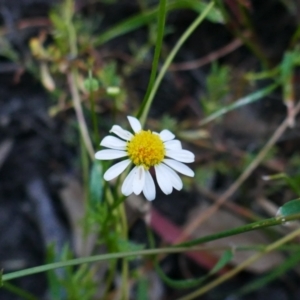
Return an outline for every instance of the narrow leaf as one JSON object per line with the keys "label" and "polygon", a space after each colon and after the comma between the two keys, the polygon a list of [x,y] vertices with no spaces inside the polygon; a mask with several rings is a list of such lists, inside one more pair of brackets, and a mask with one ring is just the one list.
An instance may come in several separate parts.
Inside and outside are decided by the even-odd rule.
{"label": "narrow leaf", "polygon": [[149,288],[149,284],[148,280],[144,277],[141,277],[137,282],[137,299],[142,300],[147,300],[149,299],[148,294]]}
{"label": "narrow leaf", "polygon": [[263,97],[269,94],[278,87],[278,84],[274,84],[262,89],[257,91],[240,99],[229,105],[222,108],[209,116],[201,121],[199,125],[204,125],[227,113],[242,106],[247,105],[254,102],[259,100]]}
{"label": "narrow leaf", "polygon": [[215,274],[219,271],[232,259],[233,255],[232,251],[230,250],[226,250],[218,261],[208,274],[199,278],[190,279],[182,280],[174,280],[168,277],[163,271],[158,264],[157,262],[155,266],[155,267],[158,274],[163,281],[170,286],[177,289],[183,289],[195,287],[200,285],[201,284],[211,276]]}
{"label": "narrow leaf", "polygon": [[212,275],[216,273],[222,269],[222,268],[226,266],[226,265],[233,257],[233,252],[230,250],[229,250],[224,251],[224,252],[219,260],[213,268],[209,273],[209,275]]}
{"label": "narrow leaf", "polygon": [[286,203],[278,209],[277,216],[287,216],[295,214],[300,213],[300,199],[294,199],[296,200],[292,200]]}
{"label": "narrow leaf", "polygon": [[90,192],[90,201],[91,205],[94,205],[102,201],[103,187],[103,171],[101,162],[95,160],[95,161],[92,167],[91,172],[90,179],[91,177],[90,184],[90,188],[89,186]]}
{"label": "narrow leaf", "polygon": [[[156,8],[149,10],[143,12],[135,15],[123,20],[100,35],[94,40],[94,45],[98,46],[112,39],[130,32],[141,27],[146,25],[151,22],[155,20],[158,12],[158,6]],[[166,10],[168,11],[180,9],[190,9],[198,12],[199,13],[206,9],[207,5],[193,0],[176,0],[178,1],[173,1],[167,4]],[[206,18],[213,22],[223,23],[224,21],[218,9],[216,7],[214,10],[207,14]]]}
{"label": "narrow leaf", "polygon": [[267,285],[267,284],[280,277],[289,270],[295,267],[300,261],[300,257],[299,253],[296,253],[291,256],[286,258],[286,260],[281,264],[266,275],[258,279],[253,281],[245,286],[234,295],[239,296],[244,295],[255,291]]}
{"label": "narrow leaf", "polygon": [[208,278],[208,275],[198,278],[194,279],[178,280],[176,280],[172,279],[165,274],[158,264],[157,262],[155,268],[155,269],[157,273],[164,283],[168,284],[167,285],[176,289],[185,289],[192,288],[201,284]]}

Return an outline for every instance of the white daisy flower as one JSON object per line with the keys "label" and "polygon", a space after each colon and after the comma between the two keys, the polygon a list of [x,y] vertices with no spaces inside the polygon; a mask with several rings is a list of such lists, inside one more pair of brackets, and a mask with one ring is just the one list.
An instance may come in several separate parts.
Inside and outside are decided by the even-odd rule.
{"label": "white daisy flower", "polygon": [[175,135],[168,130],[164,130],[159,133],[143,130],[139,121],[135,117],[128,116],[128,119],[134,133],[132,133],[115,124],[110,131],[119,137],[111,136],[107,136],[101,141],[100,145],[110,149],[100,150],[95,154],[95,158],[101,160],[107,160],[128,157],[125,159],[115,164],[106,171],[103,178],[108,181],[113,179],[122,173],[130,164],[136,165],[128,174],[123,183],[121,190],[124,195],[128,196],[132,193],[139,194],[143,191],[144,196],[150,201],[155,199],[156,193],[155,184],[149,171],[150,167],[154,167],[158,184],[165,194],[170,194],[174,188],[177,190],[181,190],[183,186],[182,181],[175,171],[191,177],[194,177],[194,172],[183,163],[189,163],[194,162],[195,155],[192,152],[182,149],[181,142],[175,139]]}

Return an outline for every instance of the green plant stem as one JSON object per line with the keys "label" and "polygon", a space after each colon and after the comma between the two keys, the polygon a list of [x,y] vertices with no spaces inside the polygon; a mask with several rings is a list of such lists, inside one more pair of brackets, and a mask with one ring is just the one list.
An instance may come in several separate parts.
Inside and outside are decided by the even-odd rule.
{"label": "green plant stem", "polygon": [[3,286],[3,288],[11,292],[12,293],[21,297],[21,299],[26,300],[37,300],[39,299],[32,294],[12,284],[8,282],[6,282]]}
{"label": "green plant stem", "polygon": [[81,101],[76,81],[77,77],[77,70],[73,68],[72,68],[71,72],[68,75],[68,79],[70,87],[73,102],[76,114],[77,119],[79,124],[80,131],[91,160],[94,160],[94,149],[89,135],[82,108],[81,103]]}
{"label": "green plant stem", "polygon": [[[124,204],[118,201],[116,202],[119,203],[118,207],[114,206],[114,198],[112,193],[109,187],[107,187],[106,192],[106,198],[110,206],[119,209],[109,209],[110,213],[104,222],[103,228],[108,228],[109,224],[108,222],[114,217],[114,218],[119,221],[115,223],[116,228],[115,230],[121,235],[124,240],[128,240],[128,226],[127,221]],[[125,259],[123,259],[122,264],[122,278],[121,289],[122,299],[126,300],[129,296],[128,278],[129,274],[128,261]],[[110,264],[109,276],[113,277],[114,272],[116,268],[115,269],[115,264]],[[114,213],[116,216],[112,216]]]}
{"label": "green plant stem", "polygon": [[[114,200],[114,198],[111,190],[109,186],[107,184],[105,194],[107,203],[111,206],[113,206]],[[105,219],[103,223],[103,228],[107,228],[109,226],[107,225],[111,218],[114,213],[115,215],[115,210],[110,208],[106,218]]]}
{"label": "green plant stem", "polygon": [[[132,16],[120,22],[102,33],[94,39],[93,44],[95,47],[104,44],[110,40],[130,32],[134,30],[152,22],[157,16],[158,8],[156,8],[147,10]],[[190,9],[196,11],[194,12],[199,12],[200,6],[199,2],[194,0],[177,0],[173,1],[168,1],[167,6],[167,11],[186,9]]]}
{"label": "green plant stem", "polygon": [[[266,69],[270,67],[270,63],[268,59],[262,50],[260,45],[255,41],[251,40],[251,36],[249,39],[249,34],[245,34],[238,28],[240,24],[232,24],[232,19],[227,12],[225,5],[223,0],[215,0],[225,21],[227,22],[225,23],[230,25],[232,26],[228,26],[229,30],[233,32],[238,38],[242,40],[245,45],[252,51],[261,62],[264,68]],[[255,38],[255,33],[252,27],[249,22],[249,18],[248,20],[244,20],[248,24],[245,24],[248,30],[251,34],[253,40],[253,35]],[[244,13],[244,17],[246,17],[245,15]]]}
{"label": "green plant stem", "polygon": [[139,118],[142,114],[143,110],[143,106],[146,105],[148,99],[154,84],[157,72],[162,45],[163,41],[165,24],[166,16],[166,7],[167,1],[165,0],[161,0],[159,5],[158,12],[157,36],[155,50],[152,65],[150,77],[148,86],[141,106],[139,112],[137,116]]}
{"label": "green plant stem", "polygon": [[[118,259],[133,256],[151,255],[167,253],[177,253],[185,251],[196,251],[197,249],[189,247],[180,247],[177,245],[172,247],[157,249],[153,249],[134,251],[119,253],[113,253],[93,256],[80,258],[75,259],[62,262],[58,262],[54,263],[31,268],[9,273],[2,276],[2,282],[7,281],[13,279],[46,271],[58,268],[86,263],[91,263],[97,261],[104,261],[114,259]],[[230,230],[211,235],[195,240],[199,244],[218,239],[224,237],[249,231],[281,224],[291,221],[300,219],[300,214],[295,214],[289,216],[272,218],[257,222],[253,223]],[[197,243],[192,241],[194,245]]]}
{"label": "green plant stem", "polygon": [[[80,150],[81,158],[82,173],[84,192],[84,208],[86,212],[88,210],[89,202],[88,204],[89,194],[89,160],[87,150],[84,143],[83,137],[81,135],[80,142],[80,146],[81,152]],[[86,218],[84,218],[83,223],[83,228],[84,236],[88,236],[88,223]]]}
{"label": "green plant stem", "polygon": [[271,85],[270,85],[265,88],[264,88],[242,98],[241,98],[233,103],[218,110],[210,115],[204,119],[200,121],[199,126],[203,126],[221,116],[231,111],[240,107],[254,102],[259,100],[263,97],[269,94],[279,86],[279,83],[275,83]]}
{"label": "green plant stem", "polygon": [[281,264],[280,264],[265,275],[256,279],[253,281],[245,285],[239,290],[234,292],[235,297],[236,296],[241,296],[255,291],[265,286],[269,283],[285,274],[285,273],[291,269],[295,268],[295,267],[300,261],[300,256],[298,250],[297,253],[293,253],[293,255],[286,257],[285,261]]}
{"label": "green plant stem", "polygon": [[178,244],[175,246],[182,247],[189,247],[197,245],[227,237],[239,234],[246,232],[269,227],[281,224],[287,222],[287,220],[293,220],[298,219],[299,216],[300,218],[300,214],[293,214],[293,215],[281,217],[277,217],[263,220],[252,223],[232,229],[231,229],[214,234],[196,239],[186,242]]}
{"label": "green plant stem", "polygon": [[[289,116],[279,126],[274,133],[254,159],[237,179],[224,193],[214,204],[205,210],[200,213],[198,217],[192,222],[187,226],[184,232],[184,236],[180,236],[179,239],[182,240],[185,236],[190,234],[196,228],[201,224],[202,224],[212,216],[226,201],[230,197],[236,192],[241,185],[252,173],[266,156],[270,150],[275,144],[289,126]],[[300,102],[299,101],[293,110],[293,115],[296,116],[300,111]]]}
{"label": "green plant stem", "polygon": [[198,26],[202,22],[214,5],[214,2],[210,2],[205,9],[187,29],[184,33],[180,38],[168,56],[159,73],[154,83],[148,98],[142,103],[140,116],[139,117],[141,124],[144,125],[150,108],[155,95],[160,84],[163,78],[175,56],[181,47],[187,39]]}
{"label": "green plant stem", "polygon": [[268,246],[260,253],[258,253],[250,257],[236,267],[232,270],[221,276],[215,280],[209,283],[203,287],[193,292],[186,296],[182,297],[177,300],[191,300],[204,294],[210,290],[231,278],[262,257],[266,254],[272,251],[273,251],[282,245],[293,239],[299,235],[300,235],[300,228],[299,228],[286,236],[273,243]]}
{"label": "green plant stem", "polygon": [[[128,278],[129,272],[128,265],[128,261],[127,259],[123,259],[122,262],[122,283],[121,287],[122,295],[122,299],[126,300],[127,299],[129,298],[129,293]],[[127,240],[128,238],[128,227],[124,203],[119,206],[118,212],[121,219],[122,232],[122,236],[124,240]]]}
{"label": "green plant stem", "polygon": [[95,92],[91,91],[89,95],[89,99],[91,107],[91,115],[92,119],[93,127],[95,138],[96,145],[98,145],[100,144],[100,140],[98,132],[98,128],[97,115],[95,109]]}
{"label": "green plant stem", "polygon": [[74,13],[74,0],[66,0],[65,15],[65,22],[68,32],[69,42],[70,52],[74,59],[76,57],[78,52],[77,49],[77,42],[76,31],[73,25],[72,20]]}
{"label": "green plant stem", "polygon": [[154,249],[134,251],[118,253],[114,253],[85,257],[70,260],[62,262],[58,262],[30,268],[17,271],[2,275],[2,283],[13,279],[22,277],[47,271],[59,268],[63,268],[69,266],[79,265],[85,263],[91,263],[99,261],[105,261],[115,259],[119,259],[128,257],[132,256],[147,255],[151,255],[165,253],[178,253],[186,251],[195,251],[195,249],[189,248],[179,248],[167,247],[169,248]]}
{"label": "green plant stem", "polygon": [[111,290],[111,285],[113,281],[116,268],[117,264],[116,260],[114,260],[110,262],[110,264],[107,277],[106,278],[104,288],[105,286],[105,290],[102,296],[102,299],[108,299],[108,295],[110,288]]}

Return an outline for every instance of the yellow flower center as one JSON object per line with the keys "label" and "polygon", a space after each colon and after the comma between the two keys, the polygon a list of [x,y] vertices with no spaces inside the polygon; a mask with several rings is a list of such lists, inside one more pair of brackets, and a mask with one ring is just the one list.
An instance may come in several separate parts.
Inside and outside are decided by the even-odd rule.
{"label": "yellow flower center", "polygon": [[147,169],[148,169],[152,166],[159,164],[164,158],[165,154],[165,149],[164,145],[162,141],[158,135],[152,133],[150,130],[146,131],[142,130],[134,135],[134,136],[127,144],[127,149],[128,155],[134,164],[139,166],[142,165]]}

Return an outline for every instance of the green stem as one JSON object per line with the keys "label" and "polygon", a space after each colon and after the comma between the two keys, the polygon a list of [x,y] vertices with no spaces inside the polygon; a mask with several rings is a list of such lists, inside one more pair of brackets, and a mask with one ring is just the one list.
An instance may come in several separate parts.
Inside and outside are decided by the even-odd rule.
{"label": "green stem", "polygon": [[37,300],[39,299],[30,293],[8,282],[6,282],[3,286],[3,288],[11,292],[12,293],[21,297],[21,299],[28,300]]}
{"label": "green stem", "polygon": [[[84,191],[84,207],[86,213],[88,210],[89,202],[88,204],[89,194],[89,159],[87,150],[83,139],[81,135],[80,142],[80,149],[82,170],[82,174]],[[83,228],[84,236],[87,237],[88,235],[88,229],[89,227],[87,218],[84,218],[83,223]]]}
{"label": "green stem", "polygon": [[91,263],[101,261],[105,261],[115,259],[120,259],[132,256],[149,255],[159,254],[164,253],[178,253],[186,251],[196,251],[192,248],[179,248],[167,247],[169,248],[154,249],[134,251],[119,253],[114,253],[85,257],[70,260],[62,262],[58,262],[30,268],[9,273],[2,276],[2,283],[13,279],[22,277],[34,274],[40,273],[59,268],[65,268],[63,267],[78,265],[86,263]]}
{"label": "green stem", "polygon": [[158,22],[157,27],[158,27],[156,43],[154,55],[152,65],[150,77],[148,87],[138,114],[137,116],[138,118],[142,115],[143,111],[143,107],[145,106],[147,102],[154,84],[157,72],[162,45],[164,34],[165,23],[166,17],[166,5],[167,1],[165,0],[161,0],[159,5],[158,12]]}
{"label": "green stem", "polygon": [[247,259],[232,270],[201,288],[191,293],[190,294],[179,299],[177,300],[189,300],[196,299],[196,297],[200,296],[217,286],[231,278],[247,267],[255,262],[268,253],[275,250],[276,249],[282,245],[293,239],[299,235],[300,233],[300,228],[297,229],[286,236],[271,244],[265,248],[263,252],[255,254]]}
{"label": "green stem", "polygon": [[72,0],[67,0],[66,4],[65,13],[65,17],[66,17],[65,21],[68,32],[69,42],[70,52],[74,59],[76,57],[78,52],[77,49],[77,42],[76,31],[73,25],[72,20],[74,13],[74,1]]}
{"label": "green stem", "polygon": [[100,140],[98,132],[98,124],[97,117],[95,109],[95,92],[93,91],[92,90],[89,94],[89,99],[91,107],[91,114],[93,126],[94,133],[95,137],[95,141],[97,146],[100,144]]}
{"label": "green stem", "polygon": [[236,23],[237,24],[232,25],[232,18],[228,13],[225,7],[224,2],[223,0],[215,0],[229,29],[231,31],[248,47],[261,62],[265,70],[266,69],[270,68],[270,63],[267,57],[262,50],[260,45],[258,43],[255,38],[255,32],[252,26],[251,25],[250,20],[246,17],[245,13],[243,16],[249,20],[244,19],[245,22],[246,20],[246,28],[251,32],[252,38],[252,40],[250,36],[250,38],[241,31],[240,26],[240,25]]}
{"label": "green stem", "polygon": [[[122,284],[121,288],[122,294],[122,299],[125,300],[129,298],[128,276],[129,274],[128,264],[128,260],[127,259],[123,259],[122,262]],[[121,219],[122,233],[123,239],[126,240],[128,239],[128,226],[127,221],[124,204],[123,204],[119,206],[118,212]]]}
{"label": "green stem", "polygon": [[214,2],[210,2],[205,9],[187,29],[184,33],[180,38],[168,56],[159,73],[155,81],[148,97],[148,98],[143,101],[140,112],[138,114],[141,124],[144,125],[150,108],[155,95],[160,84],[163,78],[175,56],[181,47],[187,39],[198,26],[202,22],[214,5]]}
{"label": "green stem", "polygon": [[265,96],[269,94],[277,88],[278,88],[279,84],[280,83],[275,83],[271,85],[270,85],[265,88],[264,88],[242,98],[237,100],[233,103],[223,107],[210,115],[201,121],[199,124],[201,126],[205,125],[219,117],[225,114],[242,106],[244,106],[259,100]]}
{"label": "green stem", "polygon": [[256,279],[253,281],[245,285],[239,290],[234,292],[235,297],[236,296],[241,296],[255,291],[261,288],[262,288],[274,280],[281,277],[283,275],[288,271],[291,269],[295,268],[298,264],[300,260],[299,252],[297,250],[297,253],[295,253],[291,256],[286,257],[285,261],[281,264],[280,264],[265,275]]}
{"label": "green stem", "polygon": [[186,242],[178,244],[175,246],[182,247],[188,247],[197,245],[227,237],[239,234],[246,232],[278,225],[286,222],[290,220],[294,220],[300,218],[300,214],[293,214],[293,215],[282,217],[277,217],[263,220],[252,223],[232,229],[224,231],[214,234],[196,239]]}
{"label": "green stem", "polygon": [[104,288],[105,286],[105,290],[103,294],[102,299],[108,299],[108,294],[111,287],[113,281],[116,268],[117,264],[116,265],[116,260],[114,260],[110,262],[110,264],[107,277],[105,283]]}
{"label": "green stem", "polygon": [[189,247],[179,247],[179,245],[172,247],[157,249],[153,249],[134,251],[119,253],[113,253],[80,258],[62,262],[58,262],[41,266],[31,268],[18,271],[3,275],[2,278],[2,282],[17,278],[47,271],[58,268],[62,268],[67,266],[71,266],[86,263],[91,263],[97,261],[104,261],[114,259],[118,259],[133,256],[151,255],[167,253],[176,253],[186,251],[195,251],[195,249],[190,247],[191,245],[204,243],[210,241],[215,240],[232,235],[234,235],[253,230],[257,230],[261,228],[282,224],[287,222],[300,219],[300,214],[296,214],[287,216],[268,219],[262,221],[256,222],[243,226],[230,230],[225,231],[220,233],[211,235],[195,240],[190,243],[185,243],[181,245],[189,244]]}

